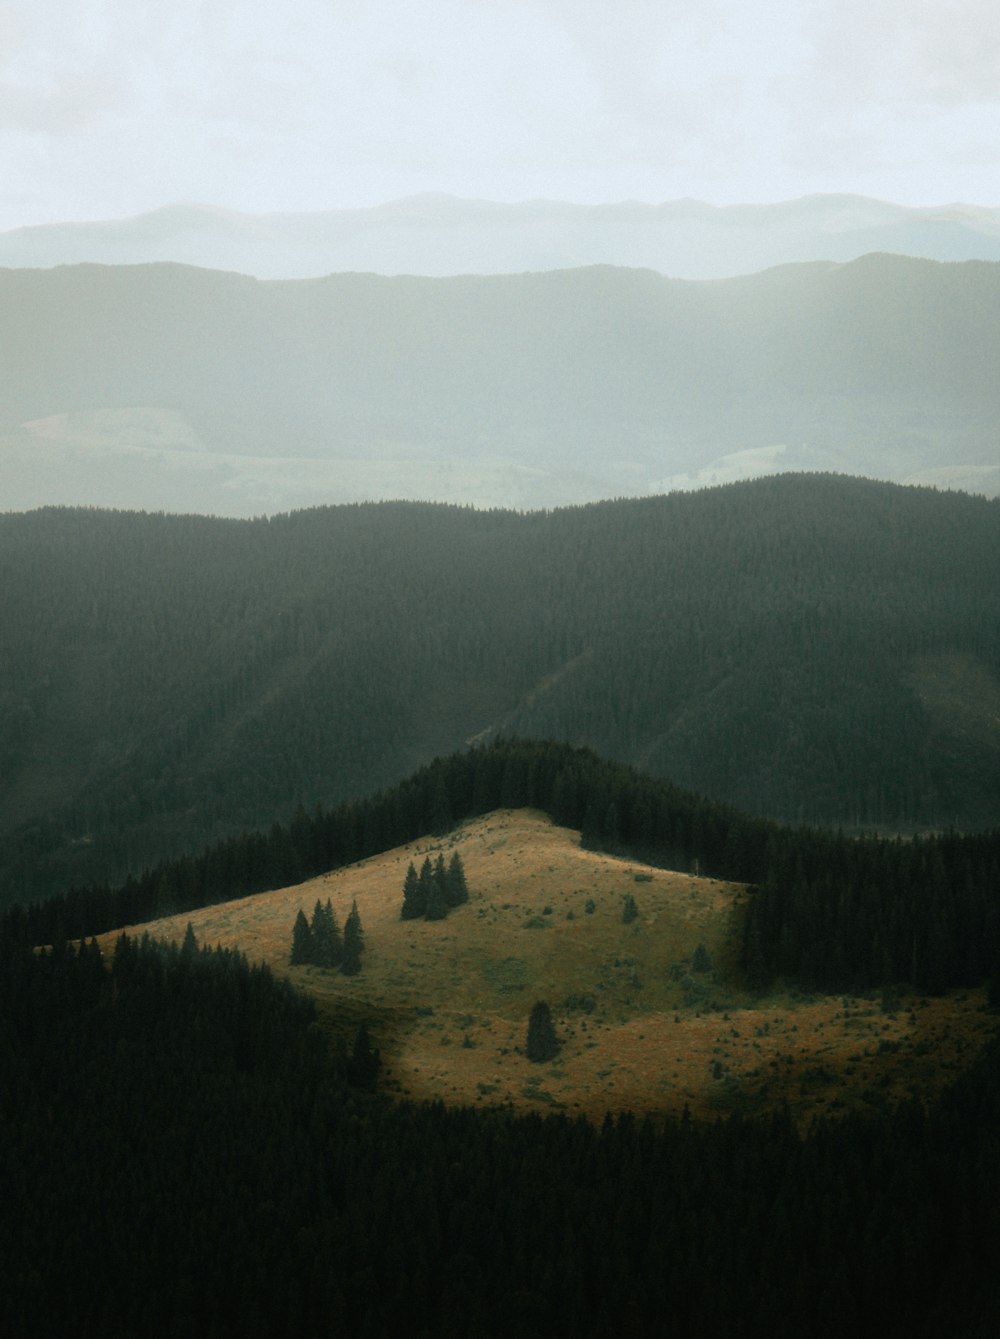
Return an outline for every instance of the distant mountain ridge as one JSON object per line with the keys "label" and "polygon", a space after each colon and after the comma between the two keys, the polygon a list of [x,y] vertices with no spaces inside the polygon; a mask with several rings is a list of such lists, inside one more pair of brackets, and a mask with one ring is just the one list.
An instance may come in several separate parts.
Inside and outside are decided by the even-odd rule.
{"label": "distant mountain ridge", "polygon": [[0,271],[0,507],[19,511],[46,504],[91,505],[249,516],[320,504],[396,497],[534,509],[689,488],[767,473],[812,470],[1000,492],[996,425],[1000,418],[1000,262],[950,264],[879,254],[846,263],[788,265],[743,278],[701,283],[667,278],[651,271],[603,266],[529,274],[440,278],[339,274],[324,279],[269,281],[172,264]]}
{"label": "distant mountain ridge", "polygon": [[714,279],[754,272],[784,263],[820,260],[847,262],[874,250],[947,261],[974,259],[1000,260],[1000,209],[955,203],[931,207],[910,207],[854,195],[816,195],[777,203],[716,206],[688,198],[655,204],[628,201],[593,206],[547,200],[503,203],[426,193],[368,208],[302,213],[247,214],[198,204],[173,204],[132,218],[23,227],[0,234],[0,266],[18,268],[77,263],[129,264],[170,261],[270,278],[308,278],[349,271],[437,276],[552,270],[595,264],[650,268],[675,278]]}

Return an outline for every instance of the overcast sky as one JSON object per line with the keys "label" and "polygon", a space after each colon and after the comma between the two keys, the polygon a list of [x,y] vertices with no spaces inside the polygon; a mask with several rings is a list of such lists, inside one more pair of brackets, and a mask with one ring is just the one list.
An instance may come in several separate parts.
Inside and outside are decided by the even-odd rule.
{"label": "overcast sky", "polygon": [[910,204],[969,203],[1000,206],[1000,3],[989,0],[614,0],[159,0],[0,0],[0,229],[57,220],[119,217],[184,200],[254,212],[361,207],[428,190],[504,201],[542,197],[587,202],[697,198],[720,204],[773,201],[818,192],[854,192]]}

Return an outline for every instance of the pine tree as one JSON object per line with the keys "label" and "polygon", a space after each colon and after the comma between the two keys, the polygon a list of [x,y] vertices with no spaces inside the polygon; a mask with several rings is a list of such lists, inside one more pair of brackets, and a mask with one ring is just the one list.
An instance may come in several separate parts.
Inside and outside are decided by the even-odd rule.
{"label": "pine tree", "polygon": [[432,883],[427,903],[425,918],[430,921],[442,920],[446,918],[449,910],[444,891],[439,881],[435,878]]}
{"label": "pine tree", "polygon": [[418,876],[418,904],[421,908],[420,915],[425,917],[434,887],[434,880],[433,869],[429,857],[425,857]]}
{"label": "pine tree", "polygon": [[459,906],[469,901],[469,894],[463,864],[459,854],[456,850],[452,855],[448,866],[445,885],[445,895],[449,906]]}
{"label": "pine tree", "polygon": [[339,965],[344,950],[330,898],[324,905],[317,899],[314,910],[311,928],[312,956],[311,961],[317,966],[329,968]]}
{"label": "pine tree", "polygon": [[447,874],[443,854],[439,854],[433,867],[429,888],[427,904],[425,916],[427,920],[441,920],[447,917],[449,906],[447,899]]}
{"label": "pine tree", "polygon": [[351,1055],[348,1062],[348,1076],[351,1083],[363,1088],[370,1088],[374,1086],[381,1066],[380,1050],[372,1045],[366,1024],[362,1023],[359,1027]]}
{"label": "pine tree", "polygon": [[529,1018],[526,1045],[526,1055],[529,1060],[535,1062],[545,1062],[554,1058],[558,1050],[558,1043],[549,1005],[544,1001],[538,1001],[533,1007]]}
{"label": "pine tree", "polygon": [[290,965],[304,965],[313,962],[312,931],[301,907],[297,914],[293,929]]}
{"label": "pine tree", "polygon": [[192,923],[189,921],[187,924],[184,938],[181,950],[182,956],[186,958],[192,958],[196,956],[198,952],[198,943],[194,932]]}
{"label": "pine tree", "polygon": [[414,864],[410,861],[403,885],[403,903],[401,911],[401,919],[409,920],[422,918],[426,912],[426,900]]}
{"label": "pine tree", "polygon": [[361,966],[361,955],[364,945],[364,939],[360,917],[355,900],[352,904],[351,910],[345,922],[343,938],[343,953],[341,963],[341,971],[347,975],[353,975],[359,973]]}

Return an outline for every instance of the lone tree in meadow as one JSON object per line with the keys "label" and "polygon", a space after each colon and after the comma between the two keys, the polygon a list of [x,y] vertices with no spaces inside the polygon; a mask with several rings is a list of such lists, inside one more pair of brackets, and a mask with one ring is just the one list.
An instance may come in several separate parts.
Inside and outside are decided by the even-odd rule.
{"label": "lone tree in meadow", "polygon": [[558,1043],[549,1005],[544,1001],[539,1001],[533,1006],[529,1019],[527,1032],[526,1051],[527,1058],[534,1062],[546,1062],[554,1058],[558,1050]]}

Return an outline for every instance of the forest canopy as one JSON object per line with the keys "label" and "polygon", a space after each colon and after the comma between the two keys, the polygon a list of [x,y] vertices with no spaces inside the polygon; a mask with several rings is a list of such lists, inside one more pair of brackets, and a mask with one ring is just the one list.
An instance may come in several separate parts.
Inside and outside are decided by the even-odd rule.
{"label": "forest canopy", "polygon": [[143,868],[266,824],[372,793],[470,740],[514,733],[578,743],[741,809],[785,821],[888,830],[988,827],[1000,810],[1000,746],[994,708],[1000,689],[1000,502],[833,476],[784,476],[716,489],[525,515],[422,504],[384,504],[320,509],[253,521],[58,509],[0,517],[0,618],[6,634],[0,669],[0,904],[141,873]]}

